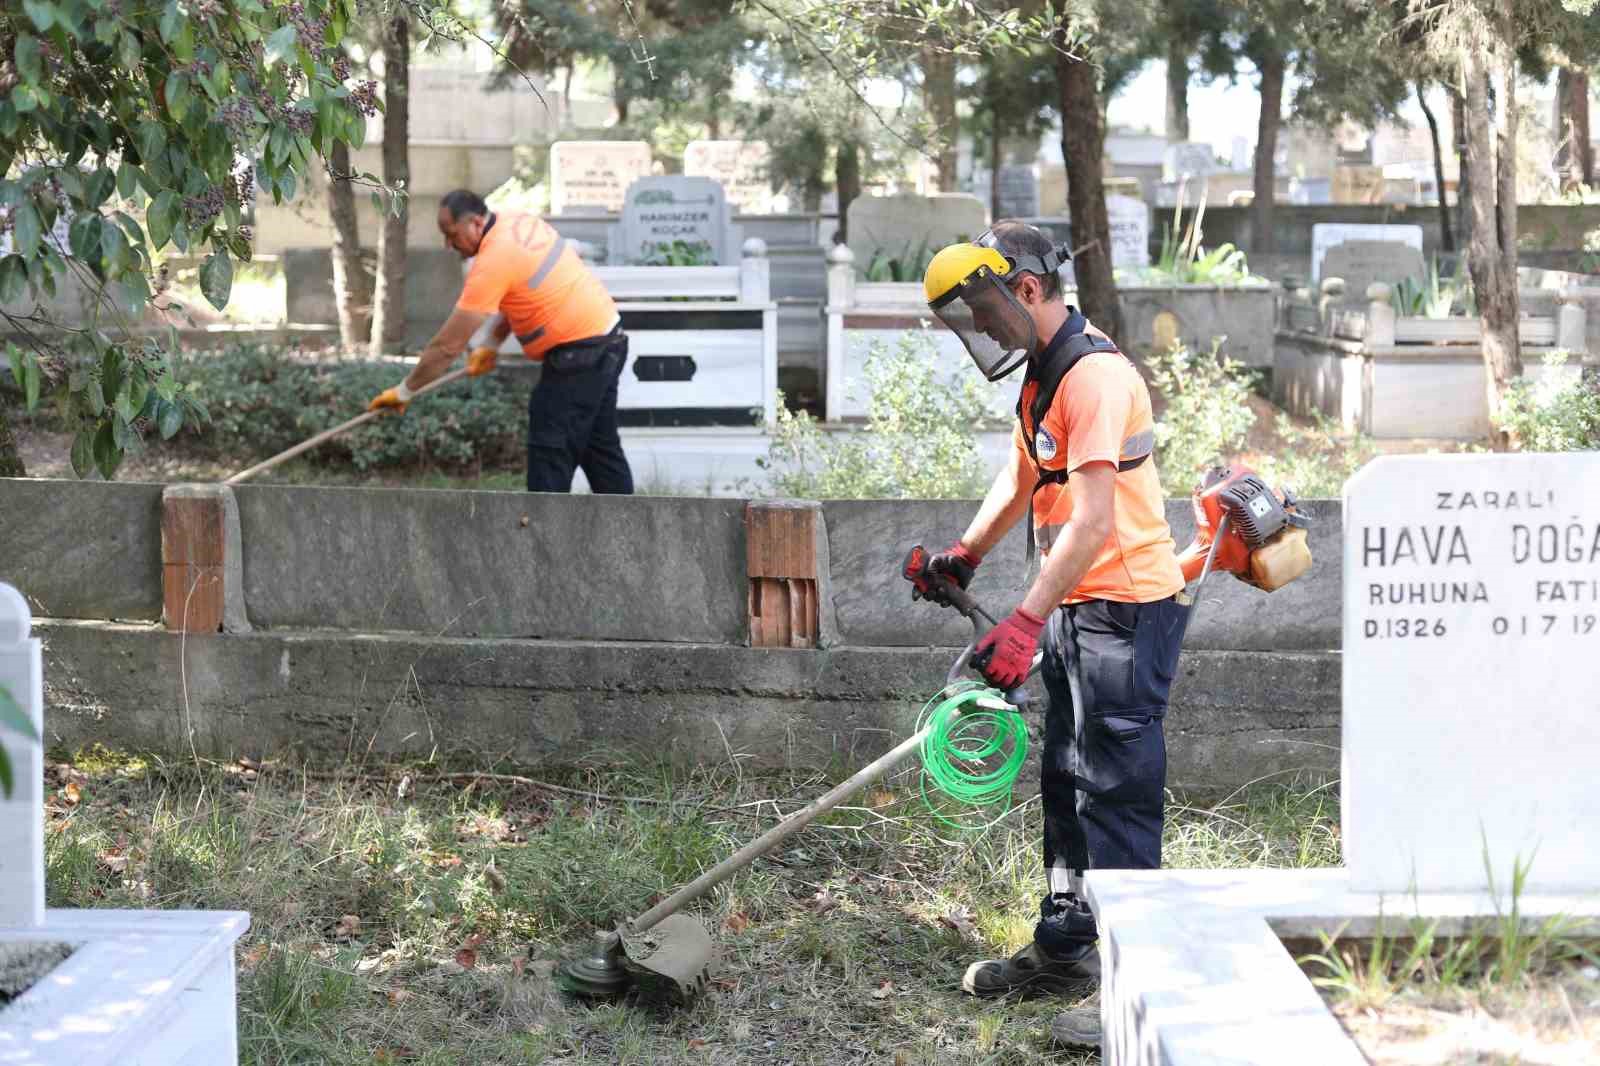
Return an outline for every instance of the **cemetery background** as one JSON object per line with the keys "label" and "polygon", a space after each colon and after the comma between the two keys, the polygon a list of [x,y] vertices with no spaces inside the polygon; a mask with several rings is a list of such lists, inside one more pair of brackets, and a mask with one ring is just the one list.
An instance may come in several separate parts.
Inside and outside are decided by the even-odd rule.
{"label": "cemetery background", "polygon": [[[802,759],[789,762],[786,777],[759,779],[743,744],[726,747],[728,770],[663,781],[606,768],[552,782],[583,791],[662,800],[662,817],[640,817],[640,807],[515,781],[480,778],[481,757],[459,771],[451,761],[399,763],[374,726],[364,756],[345,751],[363,769],[326,778],[230,755],[223,733],[212,731],[186,764],[104,751],[53,752],[51,890],[62,903],[248,901],[269,925],[244,948],[249,1053],[270,1062],[336,1050],[353,1058],[455,1055],[459,1046],[480,1048],[488,1059],[534,1051],[598,1061],[669,1061],[715,1048],[745,1055],[755,1040],[776,1057],[798,1044],[833,1050],[848,1041],[929,1057],[992,1053],[1026,1061],[1047,1057],[1042,1014],[1021,1013],[1022,1027],[1003,1028],[998,1017],[926,986],[925,973],[957,967],[973,950],[973,931],[992,947],[1024,934],[1012,917],[1029,909],[1028,813],[943,866],[926,858],[941,845],[924,837],[907,781],[803,845],[789,867],[714,905],[745,955],[724,1010],[691,1016],[683,1026],[651,1027],[627,1013],[571,1013],[539,982],[542,959],[519,954],[531,926],[549,950],[626,904],[619,899],[527,897],[523,889],[574,852],[585,864],[596,851],[620,856],[618,881],[675,881],[687,856],[716,852],[738,830],[709,818],[803,792],[813,775]],[[1259,789],[1180,812],[1174,866],[1337,862],[1324,781],[1314,777],[1290,789]],[[100,604],[50,632],[68,669],[62,699],[80,718],[58,741],[118,710],[98,695],[115,687],[116,660],[98,661],[101,641],[117,640],[129,660],[171,643]],[[1025,206],[1050,194],[1046,173],[1029,189],[1027,164],[1007,163],[994,191]],[[822,1020],[774,1023],[771,998],[799,996],[830,1005]],[[800,218],[799,258],[820,259],[828,240],[822,211]],[[400,687],[380,711],[428,724],[429,697]],[[1222,662],[1243,649],[1203,648],[1201,692],[1214,699]],[[11,511],[80,531],[87,523],[71,511],[31,506]],[[891,954],[902,970],[884,970],[880,928],[917,923]],[[426,297],[453,290],[454,274],[419,269],[412,280]],[[1327,697],[1326,660],[1287,657]],[[246,666],[260,680],[279,676],[291,659],[270,654]],[[841,561],[852,581],[885,568],[848,553]],[[129,500],[151,500],[140,486],[78,486]],[[291,877],[263,880],[258,862],[268,847]],[[856,537],[874,536],[869,512],[845,509],[833,519],[861,521]],[[280,631],[251,646],[275,653],[298,638]],[[867,855],[892,856],[912,868],[884,863],[856,881]],[[177,707],[170,691],[132,697],[144,706]],[[569,222],[608,234],[612,219],[592,214]],[[1317,213],[1279,212],[1308,236]],[[125,528],[140,528],[146,564],[152,542],[148,513]],[[187,647],[241,649],[233,633]],[[736,578],[717,609],[746,603]],[[513,889],[499,863],[530,865]],[[1112,236],[1127,253],[1126,221],[1112,215]],[[258,572],[254,606],[283,609],[263,592]],[[954,884],[947,895],[921,893],[919,883]],[[226,694],[199,711],[230,713]],[[149,581],[123,562],[118,580]],[[1192,736],[1190,752],[1206,756],[1209,739]],[[1229,615],[1233,628],[1250,612],[1236,601]],[[160,676],[157,669],[122,666],[132,676]],[[80,497],[92,514],[109,496]],[[1325,706],[1311,730],[1329,730]],[[371,506],[353,492],[340,505]],[[168,473],[192,478],[197,468],[185,465]],[[428,218],[420,197],[411,223]],[[68,490],[44,483],[61,504]],[[795,866],[809,876],[795,892]],[[906,700],[898,687],[883,702]]]}

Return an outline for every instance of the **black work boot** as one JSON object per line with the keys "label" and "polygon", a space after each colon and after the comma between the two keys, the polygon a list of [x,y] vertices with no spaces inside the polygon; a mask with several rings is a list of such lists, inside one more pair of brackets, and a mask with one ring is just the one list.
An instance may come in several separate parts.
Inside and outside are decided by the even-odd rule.
{"label": "black work boot", "polygon": [[1093,943],[1083,945],[1068,955],[1051,955],[1036,943],[1031,943],[1008,959],[977,961],[967,969],[962,982],[963,990],[978,997],[1027,996],[1046,994],[1073,996],[1087,995],[1098,989],[1100,974],[1100,963],[1097,948]]}
{"label": "black work boot", "polygon": [[1076,1049],[1101,1048],[1103,1036],[1099,1006],[1077,1007],[1057,1015],[1051,1022],[1051,1033],[1053,1041],[1059,1046]]}

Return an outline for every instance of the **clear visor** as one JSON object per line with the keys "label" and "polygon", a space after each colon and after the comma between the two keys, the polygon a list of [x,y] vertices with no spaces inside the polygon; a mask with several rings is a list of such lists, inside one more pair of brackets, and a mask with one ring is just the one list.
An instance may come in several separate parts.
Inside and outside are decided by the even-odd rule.
{"label": "clear visor", "polygon": [[949,298],[930,306],[933,313],[960,338],[980,372],[990,381],[999,380],[1022,364],[1036,344],[1036,333],[1032,320],[1008,288],[991,273],[986,270],[954,289]]}

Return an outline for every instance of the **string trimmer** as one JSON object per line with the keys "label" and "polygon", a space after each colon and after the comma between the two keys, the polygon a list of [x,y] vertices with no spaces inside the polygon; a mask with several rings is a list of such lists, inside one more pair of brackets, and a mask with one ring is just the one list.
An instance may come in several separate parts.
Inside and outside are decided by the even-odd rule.
{"label": "string trimmer", "polygon": [[[936,599],[955,608],[973,623],[974,637],[948,672],[946,690],[930,704],[930,711],[911,736],[796,813],[787,818],[651,908],[614,929],[598,933],[588,954],[564,965],[559,982],[569,992],[592,999],[616,997],[637,981],[683,1003],[702,992],[716,965],[716,949],[709,934],[699,921],[679,912],[690,903],[770,851],[857,792],[885,776],[913,753],[922,753],[926,770],[935,749],[946,757],[974,763],[1001,752],[1007,743],[1026,744],[1017,709],[1026,705],[1027,695],[1020,688],[1005,694],[960,680],[979,639],[995,622],[966,592],[953,585]],[[940,778],[950,767],[928,773],[935,787],[967,803],[994,799],[1002,785],[1007,796],[1024,753],[1013,748],[1000,769],[967,779],[973,791],[949,790]],[[964,731],[957,722],[963,718],[1008,723],[985,738]]]}

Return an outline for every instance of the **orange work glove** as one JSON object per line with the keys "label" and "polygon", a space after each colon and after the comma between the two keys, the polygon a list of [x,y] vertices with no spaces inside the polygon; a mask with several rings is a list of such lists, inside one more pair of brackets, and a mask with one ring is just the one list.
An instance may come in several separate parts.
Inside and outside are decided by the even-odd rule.
{"label": "orange work glove", "polygon": [[369,412],[404,414],[413,395],[412,391],[407,388],[403,381],[397,386],[384,390],[369,403],[368,408]]}
{"label": "orange work glove", "polygon": [[467,373],[469,377],[475,377],[491,372],[496,368],[497,362],[498,348],[484,346],[473,349],[467,357]]}

